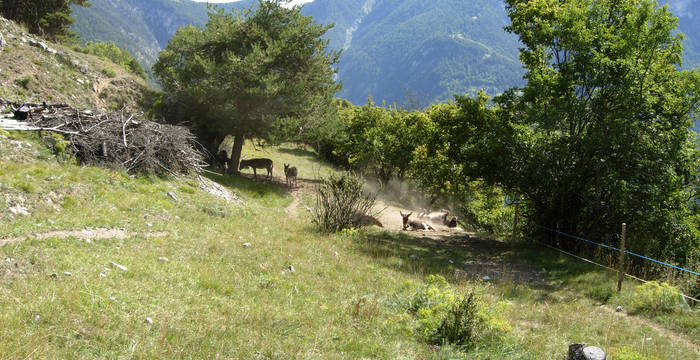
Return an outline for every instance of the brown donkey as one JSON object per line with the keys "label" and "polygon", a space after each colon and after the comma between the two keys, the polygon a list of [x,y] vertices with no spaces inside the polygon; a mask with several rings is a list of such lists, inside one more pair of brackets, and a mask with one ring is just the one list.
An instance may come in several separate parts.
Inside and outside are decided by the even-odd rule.
{"label": "brown donkey", "polygon": [[254,158],[256,159],[242,160],[240,162],[239,170],[242,170],[248,167],[252,168],[254,172],[254,177],[257,178],[256,169],[261,168],[267,169],[267,177],[272,178],[273,162],[271,159],[261,158]]}

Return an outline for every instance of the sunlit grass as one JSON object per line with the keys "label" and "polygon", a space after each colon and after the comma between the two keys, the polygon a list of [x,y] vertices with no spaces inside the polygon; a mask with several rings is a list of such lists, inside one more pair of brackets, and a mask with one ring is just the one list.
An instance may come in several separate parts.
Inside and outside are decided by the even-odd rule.
{"label": "sunlit grass", "polygon": [[[477,250],[402,233],[373,229],[324,236],[315,230],[306,215],[288,216],[283,209],[293,200],[286,186],[230,176],[209,176],[240,196],[241,203],[229,203],[203,192],[196,177],[165,179],[129,175],[119,171],[59,163],[41,149],[36,139],[23,137],[44,155],[44,160],[7,149],[8,140],[0,140],[1,238],[34,233],[91,228],[121,228],[130,233],[126,239],[47,238],[22,241],[0,246],[0,359],[50,358],[218,358],[247,359],[433,359],[454,357],[505,359],[562,359],[570,342],[587,342],[612,352],[624,346],[665,359],[689,359],[697,356],[687,342],[697,342],[697,332],[686,331],[685,342],[670,338],[639,321],[601,308],[598,294],[586,290],[591,284],[606,281],[606,277],[545,251],[507,248],[505,257],[529,260],[534,270],[544,269],[548,283],[515,283],[504,277],[492,282],[458,279],[453,276],[461,263],[485,256]],[[449,347],[431,348],[414,334],[416,324],[404,305],[429,274],[443,274],[461,294],[473,290],[485,304],[506,303],[506,316],[513,328],[503,337],[480,345],[466,354]],[[320,175],[332,171],[312,156],[282,148],[268,148],[260,154],[274,159],[277,178],[282,176],[282,162],[300,167],[300,178],[318,166]],[[8,217],[8,209],[20,200],[32,215]],[[111,265],[111,261],[127,267],[125,272]],[[606,301],[614,306],[615,294]]]}

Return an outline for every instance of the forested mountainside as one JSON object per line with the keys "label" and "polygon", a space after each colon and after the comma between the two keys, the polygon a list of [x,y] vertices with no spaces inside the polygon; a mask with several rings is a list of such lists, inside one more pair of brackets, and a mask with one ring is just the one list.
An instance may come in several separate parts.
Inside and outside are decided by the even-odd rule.
{"label": "forested mountainside", "polygon": [[[334,23],[335,27],[326,34],[333,48],[343,50],[339,66],[339,78],[343,83],[343,90],[337,95],[357,104],[365,103],[370,94],[375,102],[385,101],[409,107],[418,107],[451,99],[454,94],[473,94],[482,89],[492,95],[514,86],[521,85],[523,72],[518,57],[518,40],[503,30],[508,21],[502,0],[437,0],[428,2],[421,0],[316,0],[304,5],[302,13],[313,16],[318,23]],[[92,7],[75,7],[74,13],[77,20],[73,28],[84,41],[112,41],[131,52],[146,68],[150,68],[158,54],[178,27],[190,24],[204,24],[207,20],[207,4],[185,0],[92,0]],[[669,0],[670,9],[679,19],[679,30],[686,33],[684,66],[693,67],[700,63],[700,2],[689,0]],[[228,9],[235,7],[251,7],[257,0],[245,0],[221,5]]]}
{"label": "forested mountainside", "polygon": [[[83,41],[99,41],[114,42],[120,47],[128,50],[146,69],[150,69],[157,58],[159,52],[179,27],[191,24],[206,25],[208,9],[206,3],[180,0],[92,0],[90,7],[73,6],[73,15],[77,19],[72,28]],[[234,6],[250,6],[255,0],[248,0],[240,2],[218,5],[229,9]]]}

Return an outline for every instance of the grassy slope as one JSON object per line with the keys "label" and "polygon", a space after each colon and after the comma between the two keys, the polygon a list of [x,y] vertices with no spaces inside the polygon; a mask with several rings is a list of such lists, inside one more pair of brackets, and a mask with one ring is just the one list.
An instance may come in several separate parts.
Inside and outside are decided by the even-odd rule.
{"label": "grassy slope", "polygon": [[[253,182],[243,178],[213,177],[241,196],[246,205],[231,205],[200,190],[196,179],[132,178],[118,171],[59,163],[31,137],[17,140],[0,139],[0,238],[30,233],[102,227],[127,229],[133,235],[125,239],[81,240],[73,237],[20,241],[0,247],[0,359],[49,358],[194,358],[293,359],[424,359],[445,357],[446,349],[434,351],[411,334],[415,325],[400,304],[412,295],[428,273],[443,273],[462,293],[472,289],[488,304],[507,303],[506,316],[514,327],[504,339],[487,343],[470,353],[474,358],[523,359],[562,359],[569,342],[585,342],[603,347],[612,354],[623,345],[663,359],[697,358],[688,342],[698,342],[697,327],[674,337],[633,317],[620,316],[600,308],[595,300],[570,287],[580,275],[595,282],[605,277],[586,267],[562,270],[563,259],[542,250],[526,252],[506,247],[498,255],[510,261],[537,255],[551,280],[548,285],[515,285],[507,281],[490,283],[455,280],[452,275],[458,264],[485,256],[477,249],[445,244],[422,238],[376,230],[327,236],[315,233],[304,211],[288,217],[283,209],[293,200],[286,188]],[[276,163],[277,182],[282,172],[281,161],[289,160],[300,169],[300,177],[330,170],[306,152],[292,147],[264,150]],[[8,208],[21,203],[32,215],[9,217]],[[255,158],[261,154],[246,146],[243,153]],[[124,272],[108,265],[113,261],[129,268]],[[180,201],[171,200],[165,193],[174,192]],[[421,260],[410,259],[411,254],[420,254]],[[159,262],[157,257],[168,257],[169,262]],[[594,285],[612,288],[614,283]],[[148,236],[163,231],[166,236]]]}
{"label": "grassy slope", "polygon": [[[144,80],[113,63],[93,56],[76,52],[67,47],[28,34],[25,29],[11,21],[0,17],[0,31],[7,42],[0,52],[0,97],[13,101],[26,102],[69,103],[74,106],[80,108],[120,109],[125,106],[132,110],[140,110],[148,98],[149,90]],[[33,39],[44,42],[53,49],[70,55],[71,59],[77,62],[76,66],[58,56],[31,45],[28,39]],[[30,79],[23,84],[21,79]],[[110,70],[114,72],[108,77]]]}

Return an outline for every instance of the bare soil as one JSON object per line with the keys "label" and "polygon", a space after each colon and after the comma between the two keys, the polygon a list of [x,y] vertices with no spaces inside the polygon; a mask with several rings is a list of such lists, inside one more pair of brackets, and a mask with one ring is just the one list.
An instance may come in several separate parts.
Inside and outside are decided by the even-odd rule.
{"label": "bare soil", "polygon": [[[109,229],[103,228],[76,230],[66,230],[32,234],[21,236],[0,239],[0,246],[30,239],[66,238],[73,237],[80,239],[125,239],[134,236],[136,233],[121,229]],[[165,232],[150,232],[142,234],[147,237],[161,237],[168,234]]]}

